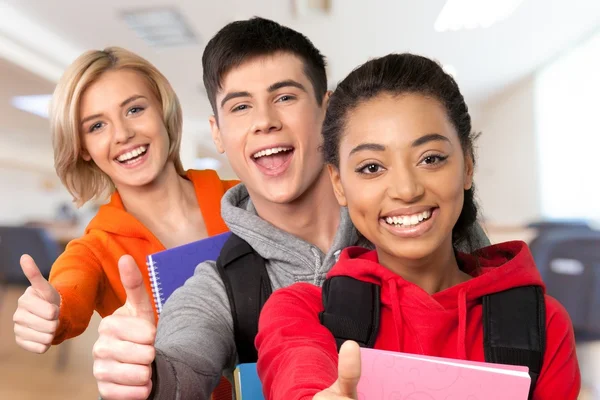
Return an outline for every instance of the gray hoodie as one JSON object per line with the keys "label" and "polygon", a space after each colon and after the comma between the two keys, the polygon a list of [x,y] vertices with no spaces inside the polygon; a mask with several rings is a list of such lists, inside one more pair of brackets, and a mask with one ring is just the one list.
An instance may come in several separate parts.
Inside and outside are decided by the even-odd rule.
{"label": "gray hoodie", "polygon": [[[197,267],[193,276],[180,288],[173,293],[164,306],[159,321],[155,345],[156,351],[153,395],[149,398],[157,400],[209,399],[222,374],[232,381],[232,374],[238,359],[234,338],[233,323],[228,297],[223,283],[217,271],[215,262],[204,262]],[[346,207],[340,210],[340,223],[332,246],[326,255],[317,247],[262,220],[257,214],[244,185],[240,184],[226,192],[221,202],[223,219],[231,231],[249,243],[266,261],[266,267],[274,290],[299,282],[307,282],[321,286],[339,254],[344,248],[355,245],[372,248],[371,244],[358,234],[351,221]],[[479,225],[475,223],[474,230],[477,241],[475,248],[488,245],[489,241]]]}
{"label": "gray hoodie", "polygon": [[[153,376],[154,386],[152,399],[168,400],[189,399],[208,399],[223,373],[232,382],[232,373],[237,363],[237,353],[234,340],[233,324],[228,297],[214,262],[204,262],[197,267],[194,275],[179,289],[174,292],[164,306],[159,320],[155,346],[156,350],[155,369]],[[266,261],[266,267],[274,290],[299,282],[307,282],[321,286],[342,249],[352,245],[371,246],[364,239],[360,238],[349,217],[347,209],[341,208],[340,223],[331,248],[326,255],[317,247],[275,227],[258,217],[244,185],[240,184],[228,191],[222,199],[222,217],[231,231],[249,243]]]}

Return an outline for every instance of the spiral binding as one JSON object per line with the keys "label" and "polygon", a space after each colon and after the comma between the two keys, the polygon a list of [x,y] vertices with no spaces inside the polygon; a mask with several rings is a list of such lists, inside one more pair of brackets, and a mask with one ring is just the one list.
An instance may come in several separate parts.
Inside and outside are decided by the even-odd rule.
{"label": "spiral binding", "polygon": [[153,298],[156,311],[157,309],[157,314],[160,315],[164,301],[164,295],[162,290],[160,278],[158,270],[156,268],[156,263],[152,260],[152,256],[150,254],[148,257],[148,261],[146,262],[148,270]]}

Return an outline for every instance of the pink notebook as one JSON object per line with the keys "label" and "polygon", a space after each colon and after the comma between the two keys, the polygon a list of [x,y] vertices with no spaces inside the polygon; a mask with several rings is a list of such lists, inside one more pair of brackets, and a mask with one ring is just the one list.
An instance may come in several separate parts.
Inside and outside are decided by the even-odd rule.
{"label": "pink notebook", "polygon": [[362,375],[357,389],[359,400],[508,400],[527,400],[530,384],[530,379],[527,367],[513,366],[459,360],[361,348]]}

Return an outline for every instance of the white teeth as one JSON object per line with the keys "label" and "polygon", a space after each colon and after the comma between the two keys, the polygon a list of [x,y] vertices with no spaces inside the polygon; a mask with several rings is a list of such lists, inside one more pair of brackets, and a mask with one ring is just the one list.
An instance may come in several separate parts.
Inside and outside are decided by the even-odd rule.
{"label": "white teeth", "polygon": [[147,146],[145,145],[137,148],[129,152],[120,155],[117,159],[120,162],[125,162],[133,158],[145,153],[147,150]]}
{"label": "white teeth", "polygon": [[385,218],[386,224],[404,226],[408,227],[417,225],[423,221],[429,219],[431,216],[431,212],[432,211],[428,210],[421,213],[411,215],[407,216],[389,216]]}
{"label": "white teeth", "polygon": [[257,159],[258,158],[265,156],[267,156],[281,152],[288,151],[292,150],[292,148],[284,147],[278,147],[276,148],[266,149],[253,154],[253,158]]}

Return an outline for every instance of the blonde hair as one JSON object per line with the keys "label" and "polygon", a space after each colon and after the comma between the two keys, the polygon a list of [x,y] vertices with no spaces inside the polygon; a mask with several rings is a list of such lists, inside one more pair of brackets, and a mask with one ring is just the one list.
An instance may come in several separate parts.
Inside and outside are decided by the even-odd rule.
{"label": "blonde hair", "polygon": [[117,47],[110,47],[103,50],[93,50],[85,52],[74,61],[67,69],[56,86],[50,106],[50,119],[54,157],[55,171],[73,198],[73,202],[80,206],[93,199],[99,199],[109,195],[115,190],[114,184],[108,176],[98,168],[94,161],[85,161],[82,157],[82,143],[80,133],[80,120],[79,109],[82,96],[86,89],[107,71],[125,69],[136,71],[146,78],[152,91],[162,106],[163,121],[170,139],[168,160],[173,162],[179,175],[185,174],[179,155],[182,130],[182,110],[178,99],[168,80],[153,65],[143,58],[127,50]]}

